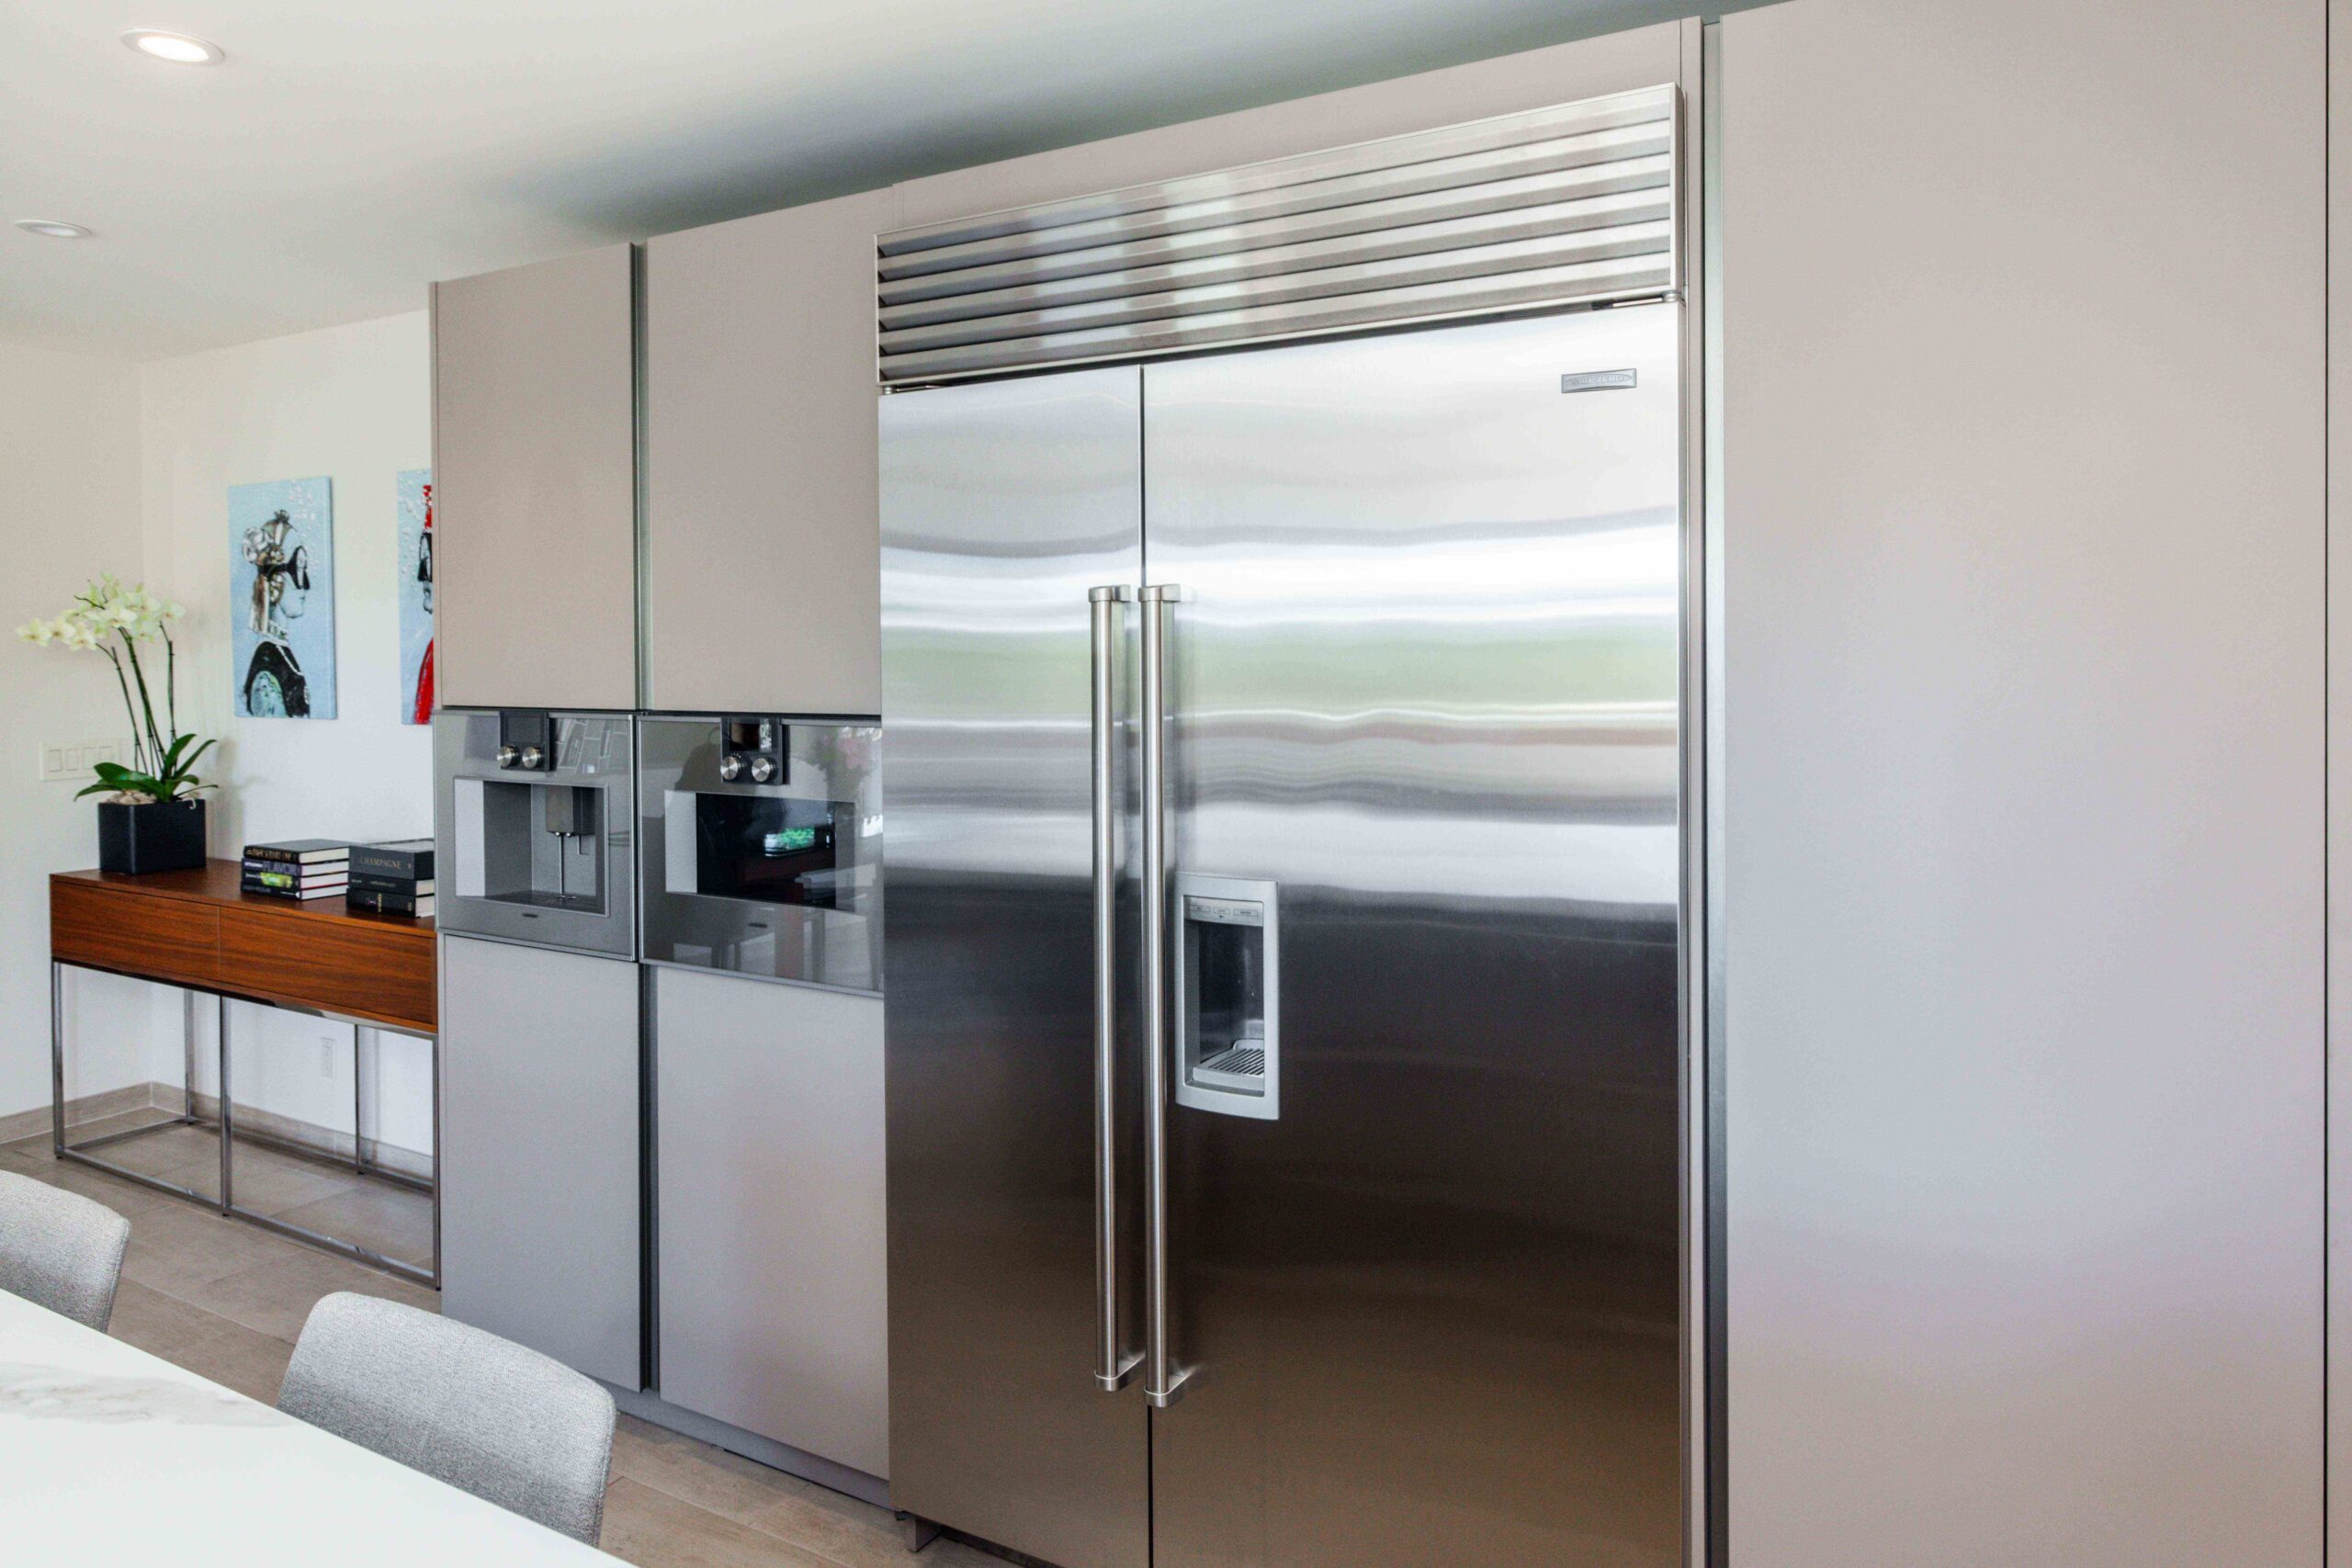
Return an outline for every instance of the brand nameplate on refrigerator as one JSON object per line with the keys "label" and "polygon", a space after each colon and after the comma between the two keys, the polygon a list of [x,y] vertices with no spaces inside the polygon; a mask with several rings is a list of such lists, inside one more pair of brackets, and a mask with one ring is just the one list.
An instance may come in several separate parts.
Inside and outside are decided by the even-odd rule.
{"label": "brand nameplate on refrigerator", "polygon": [[1637,371],[1632,368],[1562,374],[1560,389],[1564,394],[1609,389],[1631,389],[1637,386]]}

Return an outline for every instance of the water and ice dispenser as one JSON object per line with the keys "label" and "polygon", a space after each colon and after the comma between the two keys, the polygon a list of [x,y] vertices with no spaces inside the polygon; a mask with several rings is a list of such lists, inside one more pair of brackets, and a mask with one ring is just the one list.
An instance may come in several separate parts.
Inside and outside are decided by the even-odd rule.
{"label": "water and ice dispenser", "polygon": [[1175,1094],[1178,1103],[1207,1111],[1272,1121],[1279,1117],[1280,1007],[1279,915],[1275,883],[1181,873],[1171,880],[1178,939],[1173,989],[1178,1058]]}

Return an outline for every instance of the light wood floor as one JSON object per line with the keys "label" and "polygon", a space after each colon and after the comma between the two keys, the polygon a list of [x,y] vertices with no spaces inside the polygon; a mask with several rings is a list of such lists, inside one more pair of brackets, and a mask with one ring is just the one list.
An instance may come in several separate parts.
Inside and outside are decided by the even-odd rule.
{"label": "light wood floor", "polygon": [[[53,1160],[45,1136],[0,1146],[0,1166],[92,1196],[130,1220],[131,1233],[110,1332],[116,1337],[259,1400],[274,1404],[296,1337],[317,1298],[336,1291],[361,1292],[437,1311],[436,1292],[78,1165]],[[621,1559],[653,1568],[1003,1568],[1003,1560],[952,1539],[934,1541],[919,1557],[907,1554],[896,1521],[884,1510],[624,1416],[616,1440],[602,1545]],[[235,1176],[240,1200],[312,1210],[288,1217],[369,1227],[389,1256],[406,1256],[415,1220],[408,1206],[372,1197],[382,1189],[355,1184],[331,1167],[243,1148]],[[182,1129],[109,1146],[106,1156],[142,1169],[158,1161],[175,1181],[211,1190],[202,1172],[209,1134]]]}

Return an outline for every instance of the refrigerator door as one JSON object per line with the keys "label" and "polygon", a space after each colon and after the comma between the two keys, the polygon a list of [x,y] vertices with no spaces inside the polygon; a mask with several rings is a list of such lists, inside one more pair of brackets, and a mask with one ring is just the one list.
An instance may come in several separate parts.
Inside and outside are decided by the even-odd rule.
{"label": "refrigerator door", "polygon": [[[1098,1388],[1092,838],[1092,588],[1136,583],[1141,565],[1140,372],[1128,367],[890,395],[880,402],[886,833],[886,1063],[889,1217],[890,1483],[894,1505],[1067,1568],[1143,1568],[1148,1552],[1148,1419],[1136,1391]],[[1123,1085],[1123,1170],[1133,1172],[1133,1088]],[[1106,816],[1129,836],[1133,800],[1124,791]],[[1131,1077],[1141,1057],[1130,1038],[1119,1059]],[[1132,882],[1120,928],[1133,950]]]}
{"label": "refrigerator door", "polygon": [[[1679,480],[1676,310],[1655,306],[1484,324],[1151,366],[1146,372],[1148,581],[1181,588],[1167,629],[1171,926],[1208,954],[1184,977],[1225,1036],[1280,1038],[1279,1105],[1181,1095],[1169,1111],[1173,1359],[1188,1381],[1154,1422],[1154,1568],[1447,1568],[1470,1562],[1659,1567],[1681,1562],[1678,1122]],[[1167,1043],[1176,1088],[1197,1054]]]}

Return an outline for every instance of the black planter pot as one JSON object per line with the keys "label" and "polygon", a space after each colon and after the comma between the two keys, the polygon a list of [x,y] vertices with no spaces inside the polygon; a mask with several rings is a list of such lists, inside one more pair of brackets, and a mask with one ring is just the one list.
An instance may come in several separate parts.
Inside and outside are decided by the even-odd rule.
{"label": "black planter pot", "polygon": [[189,869],[201,866],[206,861],[207,824],[206,802],[198,799],[175,802],[135,804],[103,802],[98,803],[99,868],[102,872],[137,874]]}

